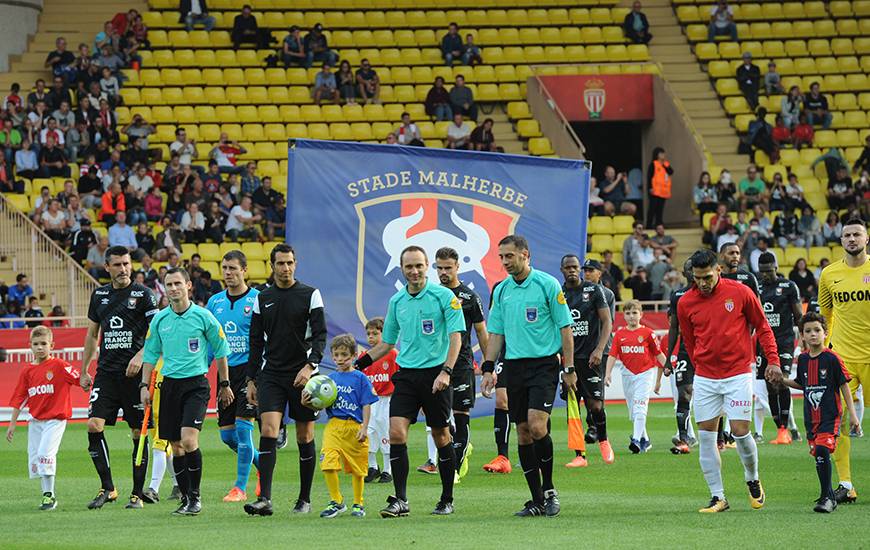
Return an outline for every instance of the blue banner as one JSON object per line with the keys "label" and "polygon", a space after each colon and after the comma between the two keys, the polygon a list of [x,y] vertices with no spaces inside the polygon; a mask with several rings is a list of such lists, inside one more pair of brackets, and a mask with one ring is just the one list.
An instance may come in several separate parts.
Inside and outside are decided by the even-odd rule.
{"label": "blue banner", "polygon": [[491,287],[506,276],[498,257],[498,241],[508,234],[521,234],[529,240],[533,267],[558,275],[560,258],[568,252],[584,257],[589,193],[590,163],[584,161],[438,149],[302,139],[291,141],[289,153],[286,239],[297,251],[297,278],[322,290],[330,336],[349,331],[365,342],[363,325],[368,318],[385,315],[389,298],[405,283],[399,264],[399,253],[411,243],[426,249],[432,268],[429,279],[438,282],[434,269],[434,251],[448,245],[460,253],[460,278],[488,301]]}

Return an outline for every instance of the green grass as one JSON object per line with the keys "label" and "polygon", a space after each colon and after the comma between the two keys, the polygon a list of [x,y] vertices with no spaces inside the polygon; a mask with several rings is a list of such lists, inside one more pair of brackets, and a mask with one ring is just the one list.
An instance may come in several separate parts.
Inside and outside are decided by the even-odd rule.
{"label": "green grass", "polygon": [[[733,509],[717,516],[700,515],[696,510],[709,499],[695,454],[675,457],[668,452],[674,423],[670,404],[652,404],[649,425],[654,447],[649,454],[633,456],[627,451],[628,421],[624,405],[609,406],[609,429],[616,454],[616,464],[604,466],[595,447],[591,448],[589,468],[571,471],[561,466],[574,455],[565,448],[564,410],[555,410],[556,482],[562,501],[561,517],[523,519],[511,517],[529,496],[520,470],[504,477],[484,473],[480,466],[494,456],[491,418],[478,418],[471,425],[475,449],[469,474],[456,489],[456,514],[446,519],[428,515],[440,493],[439,477],[411,472],[409,491],[412,517],[385,521],[376,514],[393,485],[367,485],[366,494],[368,517],[360,520],[346,515],[333,520],[320,519],[317,514],[290,517],[290,504],[298,488],[298,464],[293,443],[279,453],[273,496],[275,515],[270,518],[246,517],[240,505],[220,502],[235,476],[235,459],[219,440],[214,420],[210,419],[200,441],[204,455],[204,513],[197,518],[170,517],[174,504],[165,501],[141,511],[124,510],[122,501],[95,512],[84,509],[99,485],[89,457],[84,424],[69,425],[59,456],[58,509],[47,513],[36,511],[40,497],[39,481],[26,478],[26,427],[19,426],[14,445],[0,445],[0,516],[3,526],[2,548],[228,548],[319,547],[331,545],[347,548],[433,548],[581,546],[585,543],[608,547],[699,547],[703,544],[754,547],[808,546],[821,539],[827,547],[861,547],[870,528],[868,466],[870,462],[870,437],[853,441],[852,469],[862,500],[825,517],[810,510],[818,491],[814,465],[804,442],[787,447],[760,445],[761,477],[769,499],[764,510],[750,511],[737,451],[728,449],[722,456],[726,491]],[[116,483],[123,498],[130,491],[129,432],[124,426],[107,431]],[[425,460],[425,435],[422,426],[415,426],[410,435],[411,469]],[[320,472],[316,473],[313,496],[315,513],[329,500]],[[341,478],[346,497],[351,496],[350,478]],[[515,440],[511,442],[511,459],[516,460]],[[767,420],[767,437],[773,436],[771,420]],[[168,475],[162,491],[168,495]]]}

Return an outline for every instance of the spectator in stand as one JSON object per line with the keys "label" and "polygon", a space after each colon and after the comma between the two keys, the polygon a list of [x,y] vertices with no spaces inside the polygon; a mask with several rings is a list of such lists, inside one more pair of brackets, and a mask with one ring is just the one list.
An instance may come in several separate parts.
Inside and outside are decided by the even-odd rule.
{"label": "spectator in stand", "polygon": [[821,278],[821,274],[824,269],[830,264],[830,260],[827,258],[822,258],[819,263],[819,265],[814,272],[814,276],[816,281],[817,281]]}
{"label": "spectator in stand", "polygon": [[156,237],[156,249],[154,253],[153,258],[158,261],[167,261],[173,254],[177,256],[181,254],[182,250],[183,234],[173,222],[169,216],[165,216],[161,221],[161,225],[163,229]]}
{"label": "spectator in stand", "polygon": [[726,0],[720,0],[711,10],[711,19],[708,28],[708,42],[714,42],[717,36],[729,36],[731,41],[737,41],[737,28],[734,21],[733,10],[728,4]]}
{"label": "spectator in stand", "polygon": [[206,173],[202,180],[204,190],[208,193],[217,192],[221,185],[224,183],[216,160],[210,160],[208,164],[208,168]]}
{"label": "spectator in stand", "polygon": [[325,98],[336,104],[340,104],[341,98],[337,86],[335,75],[331,72],[331,68],[329,64],[324,63],[321,71],[316,75],[313,93],[315,104],[320,105],[321,100]]}
{"label": "spectator in stand", "polygon": [[151,257],[146,255],[142,259],[142,265],[136,272],[137,275],[141,275],[144,280],[144,284],[150,288],[154,288],[154,284],[158,278],[158,272],[153,267],[153,261]]}
{"label": "spectator in stand", "polygon": [[278,198],[284,195],[272,187],[272,178],[267,176],[262,179],[262,184],[254,193],[251,198],[254,213],[264,218],[266,213],[270,208],[274,208]]}
{"label": "spectator in stand", "polygon": [[798,219],[795,215],[793,210],[787,209],[777,216],[773,226],[773,233],[778,245],[782,248],[790,246],[804,247],[806,243],[802,237]]}
{"label": "spectator in stand", "polygon": [[195,140],[188,137],[184,128],[178,127],[175,133],[175,141],[170,144],[170,151],[179,155],[179,163],[183,166],[190,166],[192,161],[196,159],[198,155]]}
{"label": "spectator in stand", "polygon": [[338,59],[338,55],[328,47],[328,42],[326,37],[323,32],[323,25],[317,22],[312,29],[305,37],[303,43],[306,59],[306,67],[310,67],[315,63],[323,63],[332,67],[336,66]]}
{"label": "spectator in stand", "polygon": [[613,252],[609,250],[605,250],[602,255],[602,276],[600,282],[614,293],[616,302],[621,301],[620,290],[624,278],[624,274],[621,268],[617,265],[613,263]]}
{"label": "spectator in stand", "polygon": [[474,36],[469,32],[466,36],[466,40],[463,46],[463,51],[462,58],[464,65],[473,66],[481,64],[483,62],[480,48],[474,43]]}
{"label": "spectator in stand", "polygon": [[[448,126],[447,133],[447,149],[458,149],[467,150],[470,146],[471,129],[469,124],[464,121],[462,114],[458,113],[453,114],[453,122]],[[447,108],[449,109],[449,104]]]}
{"label": "spectator in stand", "polygon": [[46,100],[46,104],[49,110],[53,112],[59,109],[62,102],[66,101],[72,104],[74,100],[74,96],[71,89],[67,85],[63,78],[59,76],[55,76],[53,79],[53,85]]}
{"label": "spectator in stand", "polygon": [[90,50],[90,46],[85,43],[80,43],[78,46],[78,53],[76,56],[74,63],[76,86],[77,90],[83,89],[89,77],[89,73],[90,67],[93,61],[93,57]]}
{"label": "spectator in stand", "polygon": [[116,131],[117,125],[117,118],[114,112],[111,110],[110,103],[107,99],[100,99],[99,104],[99,108],[95,122],[100,121],[108,134],[110,135],[110,139],[113,144],[119,143],[120,141]]}
{"label": "spectator in stand", "polygon": [[53,199],[49,203],[48,207],[42,214],[40,218],[40,224],[42,229],[46,234],[50,238],[56,242],[61,243],[65,241],[69,224],[64,211],[62,210],[60,201]]}
{"label": "spectator in stand", "polygon": [[205,31],[210,31],[214,28],[216,21],[214,17],[210,15],[207,5],[206,0],[181,0],[180,5],[179,23],[184,24],[187,31],[192,31],[195,25],[203,25]]}
{"label": "spectator in stand", "polygon": [[0,106],[3,110],[11,110],[15,107],[19,107],[23,106],[23,101],[20,95],[20,84],[16,82],[11,85],[9,94],[3,98],[3,102]]}
{"label": "spectator in stand", "polygon": [[626,38],[633,43],[638,44],[647,44],[651,41],[652,36],[649,32],[649,23],[647,17],[642,11],[641,1],[635,0],[632,5],[632,11],[625,16],[623,23],[623,30]]}
{"label": "spectator in stand", "polygon": [[693,192],[693,201],[700,214],[703,222],[704,214],[716,211],[718,204],[718,194],[716,188],[713,184],[709,172],[705,171],[701,173]]}
{"label": "spectator in stand", "polygon": [[726,232],[720,235],[716,241],[715,248],[717,249],[721,249],[723,245],[730,243],[737,243],[740,238],[734,225],[729,225],[726,230]]}
{"label": "spectator in stand", "polygon": [[265,220],[266,218],[266,235],[269,240],[273,240],[277,236],[281,237],[284,234],[286,225],[286,207],[283,195],[279,195],[276,199],[274,205],[266,211]]}
{"label": "spectator in stand", "polygon": [[423,147],[425,146],[419,129],[417,125],[411,121],[410,113],[404,112],[401,116],[401,124],[396,131],[397,138],[400,145],[416,146]]}
{"label": "spectator in stand", "polygon": [[768,239],[760,236],[756,240],[756,245],[748,256],[749,264],[748,262],[749,268],[753,273],[758,273],[759,269],[758,265],[760,256],[764,253],[768,251],[770,244]]}
{"label": "spectator in stand", "polygon": [[97,166],[93,165],[89,167],[87,174],[79,178],[77,187],[77,191],[85,208],[96,208],[101,204],[103,187],[101,179],[98,177],[99,169]]}
{"label": "spectator in stand", "polygon": [[763,76],[763,81],[766,92],[768,95],[781,94],[785,91],[782,85],[780,74],[776,70],[776,63],[773,61],[768,61],[768,72]]}
{"label": "spectator in stand", "polygon": [[53,199],[50,188],[46,186],[41,186],[40,193],[33,201],[34,209],[32,219],[38,224],[42,213],[46,210]]}
{"label": "spectator in stand", "polygon": [[45,147],[49,138],[53,138],[55,145],[62,148],[65,144],[64,133],[58,128],[57,121],[52,117],[46,118],[47,124],[40,132],[40,146]]}
{"label": "spectator in stand", "polygon": [[180,220],[180,217],[186,209],[185,204],[185,187],[183,183],[180,182],[175,184],[172,191],[169,195],[165,207],[165,214],[174,220]]}
{"label": "spectator in stand", "polygon": [[[53,328],[57,328],[66,327],[70,326],[70,319],[57,319],[55,320],[48,321],[44,324]],[[61,305],[55,305],[48,316],[48,318],[52,318],[65,317],[66,315]]]}
{"label": "spectator in stand", "polygon": [[138,142],[141,148],[147,150],[149,147],[149,136],[156,133],[156,128],[145,120],[140,113],[135,113],[130,123],[121,128],[121,133],[127,135],[130,143]]}
{"label": "spectator in stand", "polygon": [[205,305],[210,297],[214,294],[221,292],[222,288],[219,281],[212,279],[211,272],[203,270],[199,279],[193,289],[195,301],[201,305]]}
{"label": "spectator in stand", "polygon": [[765,236],[768,237],[772,235],[772,223],[767,213],[767,207],[763,204],[757,204],[753,209],[753,218],[750,223],[752,224],[753,221],[757,223],[760,233]]}
{"label": "spectator in stand", "polygon": [[630,207],[633,216],[634,205],[630,203],[625,202],[625,198],[629,190],[627,174],[623,172],[617,173],[613,166],[607,165],[604,171],[604,178],[598,182],[599,192],[599,197],[604,201],[604,214],[608,216],[612,216],[618,213],[628,214],[628,212],[623,210],[623,206]]}
{"label": "spectator in stand", "polygon": [[117,105],[120,99],[120,84],[118,78],[114,76],[109,68],[105,66],[101,68],[101,78],[99,82],[101,92],[107,96],[111,105]]}
{"label": "spectator in stand", "polygon": [[185,201],[185,209],[191,203],[197,203],[198,206],[202,211],[211,197],[204,189],[204,185],[201,179],[196,179],[193,184],[193,188],[186,193],[184,201]]}
{"label": "spectator in stand", "polygon": [[792,133],[788,126],[785,123],[784,118],[780,115],[776,115],[775,120],[775,125],[772,131],[771,136],[776,146],[780,148],[793,143],[793,138]]}
{"label": "spectator in stand", "polygon": [[668,272],[674,270],[670,259],[665,253],[657,256],[653,262],[649,265],[648,272],[649,280],[652,286],[652,300],[662,300],[671,295],[665,295],[662,286],[665,277]]}
{"label": "spectator in stand", "polygon": [[93,232],[90,219],[85,218],[81,222],[79,230],[73,233],[70,246],[70,253],[74,260],[79,264],[83,264],[87,258],[89,250],[97,244],[97,235]]}
{"label": "spectator in stand", "polygon": [[658,224],[655,228],[655,234],[651,240],[651,244],[657,256],[664,255],[673,260],[679,245],[677,240],[673,237],[666,234],[664,225]]}
{"label": "spectator in stand", "polygon": [[781,101],[781,114],[787,127],[793,129],[798,122],[802,107],[803,97],[798,86],[794,85],[789,88],[788,93]]}
{"label": "spectator in stand", "polygon": [[90,130],[91,127],[94,121],[97,117],[97,111],[91,105],[90,99],[86,96],[79,97],[78,107],[74,112],[77,124],[82,123]]}
{"label": "spectator in stand", "polygon": [[67,100],[63,100],[55,111],[52,112],[51,116],[56,120],[58,129],[65,134],[75,127],[75,115],[70,108],[70,102]]}
{"label": "spectator in stand", "polygon": [[241,195],[252,195],[261,185],[261,178],[256,174],[257,164],[253,161],[249,161],[246,166],[246,173],[242,175],[240,182],[240,189],[236,191]]}
{"label": "spectator in stand", "polygon": [[744,235],[749,229],[750,225],[747,219],[747,215],[745,211],[737,212],[737,220],[735,226],[739,235]]}
{"label": "spectator in stand", "polygon": [[760,175],[756,164],[750,164],[747,168],[747,176],[740,181],[738,188],[741,197],[740,202],[742,211],[753,207],[757,204],[763,204],[766,208],[768,205],[768,198],[767,187]]}
{"label": "spectator in stand", "polygon": [[227,221],[226,228],[226,233],[228,238],[233,241],[237,241],[241,238],[247,240],[257,240],[260,236],[258,226],[262,220],[262,216],[251,211],[251,197],[242,197],[240,204],[233,208]]}
{"label": "spectator in stand", "polygon": [[632,290],[634,299],[641,301],[652,301],[652,284],[648,279],[648,274],[645,267],[639,266],[632,271],[631,275],[624,283],[625,287]]}
{"label": "spectator in stand", "polygon": [[434,84],[427,94],[425,104],[426,114],[438,121],[444,121],[451,120],[453,116],[450,100],[450,94],[444,85],[445,81],[441,75],[435,78]]}
{"label": "spectator in stand", "polygon": [[68,236],[80,229],[81,222],[87,219],[90,219],[90,212],[82,207],[78,195],[71,195],[68,201],[68,204],[65,210],[66,217],[68,221]]}
{"label": "spectator in stand", "polygon": [[848,175],[850,166],[838,147],[833,147],[815,159],[811,164],[810,168],[814,170],[819,163],[823,162],[825,166],[825,170],[828,176],[829,180],[837,179],[840,171],[844,169]]}
{"label": "spectator in stand", "polygon": [[205,216],[205,235],[214,242],[220,244],[223,240],[224,229],[226,220],[226,215],[222,212],[220,204],[217,200],[212,200],[209,204],[208,210]]}
{"label": "spectator in stand", "polygon": [[648,235],[644,233],[640,236],[639,244],[633,248],[632,252],[631,263],[633,267],[641,266],[646,267],[650,265],[655,259],[655,250],[652,246],[652,243]]}
{"label": "spectator in stand", "polygon": [[[0,319],[8,319],[4,322],[0,322],[0,329],[17,329],[26,327],[24,321],[15,321],[19,318],[20,306],[16,303],[11,303],[7,306],[0,303]],[[4,355],[4,362],[6,351],[4,348],[0,348],[0,352]]]}
{"label": "spectator in stand", "polygon": [[66,157],[62,149],[55,146],[56,143],[54,137],[48,136],[45,147],[41,148],[39,153],[40,175],[45,178],[54,177],[71,177],[71,172]]}
{"label": "spectator in stand", "polygon": [[307,60],[307,56],[300,30],[298,26],[294,25],[289,28],[289,33],[284,39],[282,43],[281,56],[282,61],[287,68],[294,66],[307,68],[310,66]]}
{"label": "spectator in stand", "polygon": [[787,189],[780,172],[775,172],[772,183],[771,182],[769,205],[771,211],[779,211],[787,209],[788,199]]}
{"label": "spectator in stand", "polygon": [[792,138],[795,149],[800,150],[803,146],[812,147],[814,138],[814,129],[812,125],[807,122],[807,115],[803,113],[799,115],[798,122],[793,131]]}
{"label": "spectator in stand", "polygon": [[337,82],[337,87],[341,98],[348,104],[356,104],[357,84],[355,76],[348,61],[344,59],[339,66],[339,70],[334,74]]}
{"label": "spectator in stand", "polygon": [[[865,145],[860,155],[856,160],[852,168],[852,173],[861,173],[864,171],[870,171],[870,135],[865,136]],[[2,143],[2,133],[0,133],[0,143]]]}
{"label": "spectator in stand", "polygon": [[38,177],[39,166],[38,157],[31,149],[31,140],[24,140],[19,150],[15,154],[15,164],[18,177],[30,180]]}
{"label": "spectator in stand", "polygon": [[196,203],[190,203],[182,216],[179,226],[184,233],[186,242],[198,244],[204,242],[206,237],[205,228],[206,223],[204,214],[200,211]]}
{"label": "spectator in stand", "polygon": [[819,246],[825,246],[825,243],[821,228],[821,223],[815,214],[814,209],[809,205],[805,205],[802,210],[802,214],[799,223],[799,229],[801,236],[808,247]]}
{"label": "spectator in stand", "polygon": [[396,145],[398,144],[396,135],[394,133],[390,132],[385,137],[385,143],[388,144]]}
{"label": "spectator in stand", "polygon": [[137,247],[137,251],[140,259],[153,254],[155,249],[155,239],[147,222],[139,222],[135,236]]}
{"label": "spectator in stand", "polygon": [[731,217],[728,213],[728,206],[724,203],[718,203],[716,211],[710,219],[704,235],[702,239],[705,244],[714,245],[721,234],[725,233],[727,229],[732,223]]}
{"label": "spectator in stand", "polygon": [[465,80],[463,75],[457,75],[455,81],[455,85],[450,91],[450,99],[452,110],[454,114],[458,113],[469,118],[477,123],[478,111],[478,107],[474,101],[473,91],[465,85]]}
{"label": "spectator in stand", "polygon": [[671,197],[672,176],[674,172],[666,156],[665,150],[660,147],[655,147],[652,153],[652,161],[648,167],[647,176],[649,199],[649,208],[646,226],[651,227],[663,223],[663,213],[666,201]]}
{"label": "spectator in stand", "polygon": [[36,79],[34,91],[28,94],[27,99],[27,107],[31,109],[35,108],[38,102],[47,102],[49,98],[49,92],[46,88],[44,79]]}
{"label": "spectator in stand", "polygon": [[53,75],[63,78],[66,82],[71,82],[75,80],[75,70],[74,65],[75,61],[75,57],[73,53],[67,50],[67,41],[62,37],[57,37],[55,44],[55,50],[49,53],[44,64],[45,68],[51,67]]}
{"label": "spectator in stand", "polygon": [[135,233],[132,227],[126,223],[126,212],[120,211],[115,214],[116,222],[108,228],[108,237],[110,246],[123,246],[133,255],[138,250],[138,245]]}
{"label": "spectator in stand", "polygon": [[360,98],[365,100],[366,104],[375,103],[379,103],[380,81],[376,72],[372,68],[368,59],[361,59],[361,68],[356,71],[356,80]]}
{"label": "spectator in stand", "polygon": [[119,49],[119,44],[120,36],[111,21],[105,21],[103,30],[96,35],[94,41],[94,51],[96,56],[101,51],[103,47],[108,47],[113,53]]}
{"label": "spectator in stand", "polygon": [[114,225],[118,213],[126,211],[125,197],[120,184],[114,181],[109,187],[107,191],[102,196],[100,212],[100,219],[108,226]]}
{"label": "spectator in stand", "polygon": [[788,183],[786,187],[787,203],[786,202],[788,208],[797,209],[803,209],[809,206],[804,197],[804,191],[802,187],[798,182],[797,175],[793,173],[789,173],[788,178]]}
{"label": "spectator in stand", "polygon": [[253,44],[257,47],[269,45],[263,43],[262,36],[256,19],[252,13],[252,7],[245,3],[240,14],[235,16],[231,32],[231,39],[233,43],[234,49],[238,50],[242,44]]}
{"label": "spectator in stand", "polygon": [[634,232],[624,240],[622,248],[622,259],[626,269],[630,271],[633,267],[632,258],[633,257],[635,248],[639,247],[642,239],[644,236],[644,227],[642,222],[636,222],[634,225]]}
{"label": "spectator in stand", "polygon": [[85,152],[91,149],[90,133],[87,129],[86,125],[82,122],[78,122],[66,133],[67,151],[67,155],[70,160],[77,160],[82,157]]}
{"label": "spectator in stand", "polygon": [[459,33],[458,24],[454,22],[449,24],[447,33],[442,37],[441,44],[441,50],[442,56],[447,66],[452,66],[455,61],[462,61],[463,47],[462,38]]}
{"label": "spectator in stand", "polygon": [[756,119],[749,123],[747,137],[747,142],[752,146],[768,155],[772,163],[777,163],[779,159],[779,148],[773,138],[773,127],[766,121],[767,111],[764,107],[759,107],[756,113]]}
{"label": "spectator in stand", "polygon": [[[37,296],[32,296],[27,299],[28,306],[22,317],[31,319],[33,318],[37,318],[41,319],[45,317],[38,300]],[[25,323],[27,327],[31,328],[42,325],[42,321],[29,321]]]}
{"label": "spectator in stand", "polygon": [[153,180],[149,174],[148,176],[148,167],[143,164],[139,164],[136,168],[130,175],[128,178],[128,189],[134,190],[140,200],[144,201],[146,195],[155,185]]}
{"label": "spectator in stand", "polygon": [[141,45],[135,35],[132,31],[128,31],[121,36],[120,43],[120,49],[119,54],[126,65],[136,70],[141,66],[142,58],[138,51]]}
{"label": "spectator in stand", "polygon": [[762,79],[760,70],[758,66],[752,63],[752,54],[747,51],[742,54],[743,63],[736,69],[736,77],[740,89],[747,101],[751,110],[755,111],[758,106],[759,89]]}
{"label": "spectator in stand", "polygon": [[151,44],[148,38],[148,27],[144,23],[142,16],[137,13],[129,30],[144,49],[151,49]]}
{"label": "spectator in stand", "polygon": [[809,93],[805,95],[803,100],[804,112],[807,116],[807,122],[811,125],[815,126],[821,124],[823,129],[827,129],[831,126],[832,120],[832,115],[829,110],[828,102],[826,98],[820,91],[820,84],[816,82],[811,83]]}
{"label": "spectator in stand", "polygon": [[7,161],[6,155],[2,152],[0,152],[0,192],[7,193],[23,193],[25,186],[23,180],[15,180],[13,176],[12,163]]}
{"label": "spectator in stand", "polygon": [[209,158],[216,160],[220,173],[237,174],[243,174],[246,167],[237,165],[239,155],[246,154],[248,151],[236,141],[230,141],[227,133],[222,131],[218,144],[213,148],[209,154]]}
{"label": "spectator in stand", "polygon": [[815,299],[817,292],[816,280],[812,272],[808,269],[806,259],[800,258],[796,262],[794,267],[789,274],[789,279],[795,283],[800,291],[802,299],[807,301]]}
{"label": "spectator in stand", "polygon": [[101,54],[98,58],[94,60],[94,64],[101,69],[104,68],[108,68],[113,75],[118,75],[125,65],[123,59],[108,46],[103,46],[100,50]]}
{"label": "spectator in stand", "polygon": [[86,259],[85,266],[91,276],[98,280],[107,279],[109,275],[105,268],[105,254],[109,247],[109,240],[107,236],[101,236],[96,245],[90,248]]}
{"label": "spectator in stand", "polygon": [[19,273],[16,277],[16,284],[9,288],[7,296],[7,303],[15,303],[22,307],[25,305],[28,297],[34,294],[33,290],[29,283],[27,275],[23,273]]}
{"label": "spectator in stand", "polygon": [[472,132],[470,136],[470,145],[472,150],[492,152],[497,152],[498,148],[496,142],[493,131],[494,122],[492,118],[486,118],[483,123],[476,127]]}
{"label": "spectator in stand", "polygon": [[20,149],[22,141],[22,136],[19,130],[13,126],[13,122],[9,117],[3,120],[3,126],[0,130],[0,148],[9,162],[13,161],[15,153]]}
{"label": "spectator in stand", "polygon": [[840,167],[837,171],[835,177],[829,180],[827,191],[827,202],[832,210],[846,209],[850,206],[855,204],[856,200],[852,181],[848,174],[848,171],[844,168]]}

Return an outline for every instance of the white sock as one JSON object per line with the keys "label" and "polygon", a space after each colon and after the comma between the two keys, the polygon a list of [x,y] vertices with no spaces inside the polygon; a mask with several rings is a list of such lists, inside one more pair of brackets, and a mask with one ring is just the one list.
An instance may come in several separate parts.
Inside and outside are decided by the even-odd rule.
{"label": "white sock", "polygon": [[793,401],[792,408],[789,415],[788,416],[788,428],[791,430],[797,430],[797,424],[796,424],[794,412],[795,412],[794,403]]}
{"label": "white sock", "polygon": [[369,452],[368,455],[368,467],[374,469],[378,469],[377,457],[377,453],[375,452]]}
{"label": "white sock", "polygon": [[633,437],[636,441],[640,441],[644,437],[645,433],[646,415],[638,413],[634,415],[633,422]]}
{"label": "white sock", "polygon": [[842,481],[842,480],[838,483],[847,489],[848,490],[854,489],[852,484],[851,481]]}
{"label": "white sock", "polygon": [[[172,482],[173,488],[178,487],[178,483],[176,477],[174,469],[174,467],[169,467],[168,470]],[[173,457],[170,455],[168,456],[167,457],[167,461]]]}
{"label": "white sock", "polygon": [[754,418],[755,432],[760,435],[763,435],[763,428],[765,417],[765,412],[763,407],[757,406],[754,409]]}
{"label": "white sock", "polygon": [[392,469],[391,471],[390,454],[388,453],[382,453],[383,457],[384,466],[383,468],[383,472],[391,474]]}
{"label": "white sock", "polygon": [[863,420],[865,406],[864,408],[864,402],[863,398],[858,399],[854,404],[857,415],[859,424],[862,424]]}
{"label": "white sock", "polygon": [[721,461],[717,443],[717,431],[712,431],[698,430],[699,442],[699,461],[702,472],[710,490],[712,496],[724,499],[724,489],[721,472]]}
{"label": "white sock", "polygon": [[167,457],[165,451],[158,449],[153,449],[152,452],[151,469],[151,480],[149,486],[153,491],[158,492],[167,468]]}
{"label": "white sock", "polygon": [[744,476],[746,482],[758,480],[758,455],[756,442],[749,433],[748,433],[742,436],[734,436],[735,441],[739,456],[744,467]]}
{"label": "white sock", "polygon": [[54,489],[55,475],[41,475],[41,485],[43,493],[47,493],[54,494]]}
{"label": "white sock", "polygon": [[428,454],[429,460],[434,464],[438,465],[438,459],[437,448],[431,433],[431,428],[427,427],[427,432]]}
{"label": "white sock", "polygon": [[690,438],[695,439],[696,439],[696,435],[694,430],[693,423],[691,420],[691,411],[692,409],[691,404],[692,404],[690,400],[690,402],[690,406],[689,411],[690,417],[688,423],[687,430],[687,434]]}

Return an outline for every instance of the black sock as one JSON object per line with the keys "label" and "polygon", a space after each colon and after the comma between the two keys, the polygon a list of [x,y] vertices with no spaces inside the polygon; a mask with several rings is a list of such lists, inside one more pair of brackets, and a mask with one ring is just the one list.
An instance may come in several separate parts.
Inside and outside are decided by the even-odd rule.
{"label": "black sock", "polygon": [[176,480],[180,491],[185,498],[188,496],[190,489],[190,478],[187,466],[187,460],[186,455],[173,457],[173,468],[175,472]]}
{"label": "black sock", "polygon": [[553,443],[549,434],[542,438],[534,441],[534,449],[540,465],[542,484],[542,491],[553,490]]}
{"label": "black sock", "polygon": [[114,486],[110,467],[108,447],[103,432],[93,433],[88,432],[88,437],[89,443],[88,450],[101,481],[101,487],[107,491],[114,491]]}
{"label": "black sock", "polygon": [[690,420],[690,402],[680,397],[678,399],[676,414],[676,418],[679,436],[680,440],[686,442],[688,438],[688,424]]}
{"label": "black sock", "polygon": [[455,457],[455,462],[456,470],[458,471],[465,457],[466,450],[469,442],[469,428],[470,416],[465,414],[454,414],[455,429],[455,433],[453,437],[453,445]]}
{"label": "black sock", "polygon": [[452,502],[453,496],[454,477],[456,470],[456,455],[453,444],[450,443],[438,449],[438,458],[439,462],[438,466],[442,487],[441,502]]}
{"label": "black sock", "polygon": [[780,425],[784,428],[788,428],[791,405],[791,396],[789,388],[783,385],[780,386],[778,396],[778,403],[780,411]]}
{"label": "black sock", "polygon": [[316,450],[314,440],[307,443],[298,444],[299,454],[300,478],[300,484],[299,499],[309,503],[311,502],[311,489],[317,462],[315,459]]}
{"label": "black sock", "polygon": [[820,484],[820,498],[827,497],[833,499],[832,478],[832,470],[830,450],[826,447],[820,446],[815,446],[814,451],[816,462],[816,469]]}
{"label": "black sock", "polygon": [[520,461],[533,501],[538,504],[543,504],[543,491],[541,486],[540,465],[535,450],[534,444],[518,445],[518,452]]}
{"label": "black sock", "polygon": [[[133,440],[132,468],[133,468],[133,494],[141,497],[144,485],[148,467],[148,458],[150,455],[147,436],[143,438]],[[135,461],[136,463],[137,448],[141,440],[144,447],[142,451],[142,460],[141,465],[136,466]]]}
{"label": "black sock", "polygon": [[724,443],[725,439],[724,434],[724,418],[720,417],[719,420],[717,432],[717,443]]}
{"label": "black sock", "polygon": [[580,457],[584,457],[584,459],[586,455],[585,451],[579,450],[575,450],[575,456]]}
{"label": "black sock", "polygon": [[596,411],[592,411],[591,414],[595,424],[597,433],[597,438],[598,442],[606,441],[608,439],[607,434],[606,413],[602,405],[602,408]]}
{"label": "black sock", "polygon": [[781,428],[783,425],[780,413],[780,404],[779,393],[777,387],[766,381],[766,387],[768,395],[768,403],[771,411],[771,415],[777,428]]}
{"label": "black sock", "polygon": [[189,483],[189,493],[193,498],[198,498],[200,494],[200,486],[202,475],[202,453],[198,447],[196,450],[185,453]]}
{"label": "black sock", "polygon": [[259,444],[259,465],[258,470],[260,474],[261,497],[267,499],[271,499],[271,490],[273,474],[276,462],[276,451],[277,439],[272,437],[261,436]]}
{"label": "black sock", "polygon": [[406,444],[391,444],[390,449],[390,464],[392,469],[395,493],[395,496],[402,501],[407,501],[406,489],[409,470],[409,461]]}
{"label": "black sock", "polygon": [[495,409],[494,420],[494,431],[498,454],[502,456],[508,457],[509,449],[509,436],[511,425],[508,411],[503,409]]}

